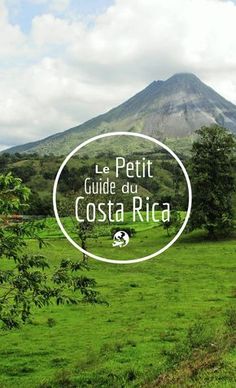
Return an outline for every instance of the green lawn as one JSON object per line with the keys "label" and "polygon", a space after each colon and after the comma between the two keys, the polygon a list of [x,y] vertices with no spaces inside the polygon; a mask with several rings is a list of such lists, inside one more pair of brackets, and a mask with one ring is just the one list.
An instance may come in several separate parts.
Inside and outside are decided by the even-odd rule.
{"label": "green lawn", "polygon": [[[213,242],[208,242],[203,239],[201,233],[185,236],[161,256],[139,264],[127,265],[115,265],[89,260],[91,269],[88,275],[96,279],[100,293],[110,305],[53,306],[35,312],[32,323],[14,331],[1,331],[0,356],[0,387],[12,388],[17,387],[115,387],[166,386],[168,381],[173,381],[169,386],[224,387],[236,387],[236,349],[230,338],[230,330],[236,327],[236,320],[225,324],[228,309],[236,309],[236,246],[233,240]],[[53,267],[61,258],[80,259],[80,252],[75,249],[64,239],[52,235],[43,251]],[[144,239],[146,234],[151,237],[155,246],[156,228],[139,230],[135,237],[136,241]],[[35,252],[39,249],[34,241],[29,241],[29,249]],[[96,243],[98,253],[109,256],[109,246],[106,252],[100,252],[96,241],[90,241],[91,246]],[[171,373],[180,374],[183,381]],[[199,360],[204,360],[203,368]],[[187,363],[194,363],[194,368]],[[51,231],[56,229],[51,225]]]}

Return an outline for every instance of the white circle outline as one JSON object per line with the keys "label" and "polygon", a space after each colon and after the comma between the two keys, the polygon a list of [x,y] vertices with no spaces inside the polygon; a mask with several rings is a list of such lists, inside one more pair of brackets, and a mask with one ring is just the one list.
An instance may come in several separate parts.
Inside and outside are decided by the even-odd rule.
{"label": "white circle outline", "polygon": [[[105,134],[101,134],[93,137],[85,141],[79,145],[73,150],[70,153],[65,159],[61,165],[58,171],[54,182],[53,191],[53,207],[55,216],[58,224],[62,232],[67,239],[72,245],[83,253],[94,259],[104,262],[115,264],[131,264],[140,262],[148,260],[159,255],[165,251],[173,245],[180,236],[184,230],[190,217],[192,204],[192,192],[191,183],[187,172],[183,164],[176,154],[167,146],[158,140],[151,137],[147,135],[133,132],[120,132],[110,132]],[[56,199],[58,182],[60,178],[61,173],[63,169],[72,156],[82,148],[87,145],[94,141],[111,136],[132,136],[142,138],[150,141],[158,145],[163,148],[171,154],[178,163],[182,170],[186,180],[188,189],[188,208],[186,214],[185,219],[179,231],[169,243],[162,248],[156,252],[147,256],[136,259],[130,259],[125,261],[121,260],[108,259],[103,257],[98,256],[87,251],[80,247],[69,235],[64,228],[61,222],[58,212],[57,207],[57,203]]]}

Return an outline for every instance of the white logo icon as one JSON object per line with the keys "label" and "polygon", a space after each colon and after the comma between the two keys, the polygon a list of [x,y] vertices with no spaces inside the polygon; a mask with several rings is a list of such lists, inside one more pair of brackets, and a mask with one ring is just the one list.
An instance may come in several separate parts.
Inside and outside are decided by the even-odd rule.
{"label": "white logo icon", "polygon": [[117,247],[119,246],[121,248],[127,246],[129,242],[129,235],[124,231],[119,231],[114,234],[113,239],[114,240],[112,245],[113,247]]}

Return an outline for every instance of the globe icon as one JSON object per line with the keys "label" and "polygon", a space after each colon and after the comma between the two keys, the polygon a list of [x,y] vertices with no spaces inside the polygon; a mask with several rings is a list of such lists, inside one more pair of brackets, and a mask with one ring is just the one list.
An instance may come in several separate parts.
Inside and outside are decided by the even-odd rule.
{"label": "globe icon", "polygon": [[112,246],[114,247],[118,247],[122,248],[128,245],[129,241],[129,236],[127,232],[123,231],[119,231],[115,233],[113,237],[113,242]]}

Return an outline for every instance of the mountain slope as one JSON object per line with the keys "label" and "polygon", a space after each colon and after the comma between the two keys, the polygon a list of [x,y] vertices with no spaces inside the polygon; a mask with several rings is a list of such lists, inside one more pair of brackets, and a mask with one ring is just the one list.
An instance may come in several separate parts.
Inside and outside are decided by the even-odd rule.
{"label": "mountain slope", "polygon": [[106,113],[88,121],[83,124],[39,141],[11,148],[6,152],[37,152],[43,154],[53,153],[56,154],[65,154],[72,150],[77,145],[87,138],[101,133],[119,130],[128,131],[134,131],[149,134],[161,139],[165,138],[172,139],[188,137],[192,135],[194,131],[204,125],[210,125],[216,123],[226,127],[236,134],[236,106],[222,97],[193,74],[184,73],[177,74],[165,81],[154,81],[143,90],[122,104]]}

